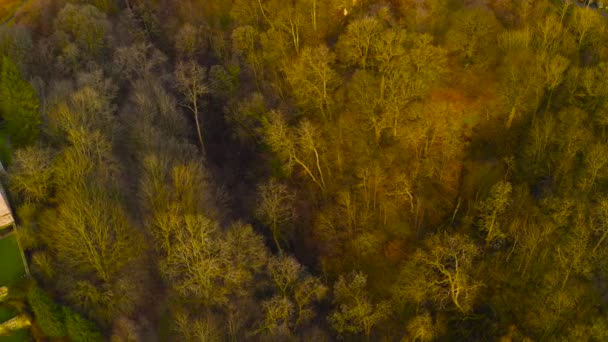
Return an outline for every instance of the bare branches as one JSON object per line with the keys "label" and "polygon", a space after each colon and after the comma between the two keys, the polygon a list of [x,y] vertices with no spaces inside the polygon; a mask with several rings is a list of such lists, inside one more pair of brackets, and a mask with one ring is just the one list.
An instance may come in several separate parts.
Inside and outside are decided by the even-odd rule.
{"label": "bare branches", "polygon": [[191,111],[195,120],[199,143],[204,156],[206,153],[202,133],[202,126],[199,115],[200,104],[199,102],[201,97],[209,92],[209,90],[204,80],[207,72],[199,64],[194,61],[178,62],[175,72],[176,87],[185,99],[180,104]]}

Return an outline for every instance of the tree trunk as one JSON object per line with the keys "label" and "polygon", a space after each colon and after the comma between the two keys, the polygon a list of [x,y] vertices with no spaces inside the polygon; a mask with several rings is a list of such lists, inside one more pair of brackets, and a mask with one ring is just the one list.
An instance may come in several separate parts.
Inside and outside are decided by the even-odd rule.
{"label": "tree trunk", "polygon": [[199,142],[203,156],[206,156],[206,152],[203,140],[201,126],[198,113],[198,110],[195,110],[194,114],[197,131],[198,137]]}
{"label": "tree trunk", "polygon": [[597,243],[592,251],[592,254],[594,254],[599,247],[606,238],[608,235],[608,230],[605,229],[601,237]]}
{"label": "tree trunk", "polygon": [[261,12],[266,22],[269,24],[272,29],[274,29],[274,25],[273,24],[266,15],[265,11],[264,10],[262,5],[261,0],[258,0],[258,4]]}
{"label": "tree trunk", "polygon": [[316,31],[317,29],[317,23],[316,6],[316,0],[313,0],[313,9],[312,13],[313,25],[313,30]]}
{"label": "tree trunk", "polygon": [[277,230],[278,229],[275,224],[275,226],[272,230],[273,240],[277,248],[278,253],[282,256],[283,254],[283,252],[279,242]]}
{"label": "tree trunk", "polygon": [[508,120],[506,124],[506,128],[509,129],[510,129],[513,120],[516,114],[516,108],[517,107],[513,106],[508,118]]}

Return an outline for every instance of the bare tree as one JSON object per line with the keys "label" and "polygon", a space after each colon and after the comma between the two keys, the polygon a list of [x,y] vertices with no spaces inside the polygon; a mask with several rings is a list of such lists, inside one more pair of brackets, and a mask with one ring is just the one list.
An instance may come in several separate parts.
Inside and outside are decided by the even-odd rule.
{"label": "bare tree", "polygon": [[402,282],[396,288],[396,294],[408,301],[413,301],[419,306],[424,302],[430,299],[440,308],[444,308],[451,303],[455,309],[465,314],[471,311],[480,288],[483,284],[472,277],[473,263],[473,258],[478,255],[479,250],[468,237],[456,234],[441,233],[432,236],[425,242],[426,248],[418,250],[414,255],[413,263],[405,267],[401,276]]}
{"label": "bare tree", "polygon": [[480,204],[480,216],[479,225],[480,229],[486,232],[486,246],[489,246],[494,240],[505,237],[505,235],[501,230],[500,218],[504,214],[510,203],[510,199],[512,190],[512,185],[508,182],[500,181],[493,186],[487,199]]}
{"label": "bare tree", "polygon": [[184,98],[184,101],[180,104],[184,107],[188,109],[193,113],[196,125],[199,143],[204,156],[205,154],[205,149],[202,134],[202,125],[200,121],[199,109],[200,105],[200,98],[209,92],[208,88],[204,81],[205,75],[206,73],[204,68],[194,61],[188,61],[186,62],[179,62],[175,71],[175,79],[177,88]]}
{"label": "bare tree", "polygon": [[334,300],[337,308],[329,315],[329,320],[334,329],[340,334],[357,334],[363,332],[368,339],[371,333],[371,329],[389,316],[391,308],[387,302],[374,303],[371,298],[367,286],[367,276],[360,272],[353,272],[346,277],[340,276],[337,282],[334,286]]}
{"label": "bare tree", "polygon": [[[323,176],[321,165],[319,138],[314,126],[310,122],[305,121],[295,130],[289,127],[282,113],[275,111],[271,111],[266,119],[264,123],[263,136],[264,141],[269,145],[272,150],[283,162],[286,171],[291,172],[294,165],[298,165],[302,167],[311,180],[320,187],[324,193],[327,189]],[[309,159],[314,158],[314,162]],[[318,172],[318,176],[314,175]]]}
{"label": "bare tree", "polygon": [[293,207],[294,196],[285,185],[278,183],[276,180],[273,179],[260,185],[258,191],[260,197],[256,211],[256,215],[264,224],[268,225],[272,233],[273,239],[279,252],[282,253],[282,249],[279,240],[284,237],[283,231],[285,224],[292,220],[295,215]]}

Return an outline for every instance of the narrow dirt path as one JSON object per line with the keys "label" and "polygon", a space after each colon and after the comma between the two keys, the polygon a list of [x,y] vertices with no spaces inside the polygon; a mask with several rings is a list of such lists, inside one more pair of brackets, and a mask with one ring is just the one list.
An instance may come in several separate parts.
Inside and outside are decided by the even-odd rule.
{"label": "narrow dirt path", "polygon": [[11,15],[6,18],[3,19],[0,23],[0,25],[3,25],[11,21],[15,16],[26,4],[30,2],[30,0],[23,0],[19,6],[15,9]]}

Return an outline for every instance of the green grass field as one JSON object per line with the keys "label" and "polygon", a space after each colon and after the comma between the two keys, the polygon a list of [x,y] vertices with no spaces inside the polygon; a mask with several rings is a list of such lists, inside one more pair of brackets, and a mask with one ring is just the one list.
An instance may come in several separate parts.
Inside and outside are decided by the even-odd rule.
{"label": "green grass field", "polygon": [[5,286],[14,282],[22,277],[25,273],[25,266],[22,259],[20,250],[15,236],[11,234],[7,237],[0,240],[0,286]]}
{"label": "green grass field", "polygon": [[0,336],[0,342],[21,342],[28,341],[29,339],[29,329],[24,329],[16,331],[15,332],[8,336]]}
{"label": "green grass field", "polygon": [[0,324],[12,318],[16,315],[16,312],[10,308],[3,305],[4,306],[0,306]]}
{"label": "green grass field", "polygon": [[[27,341],[29,336],[29,329],[22,329],[15,332],[8,336],[0,336],[0,342],[20,342]],[[16,311],[5,305],[0,305],[0,324],[5,322],[11,319],[16,316]]]}

